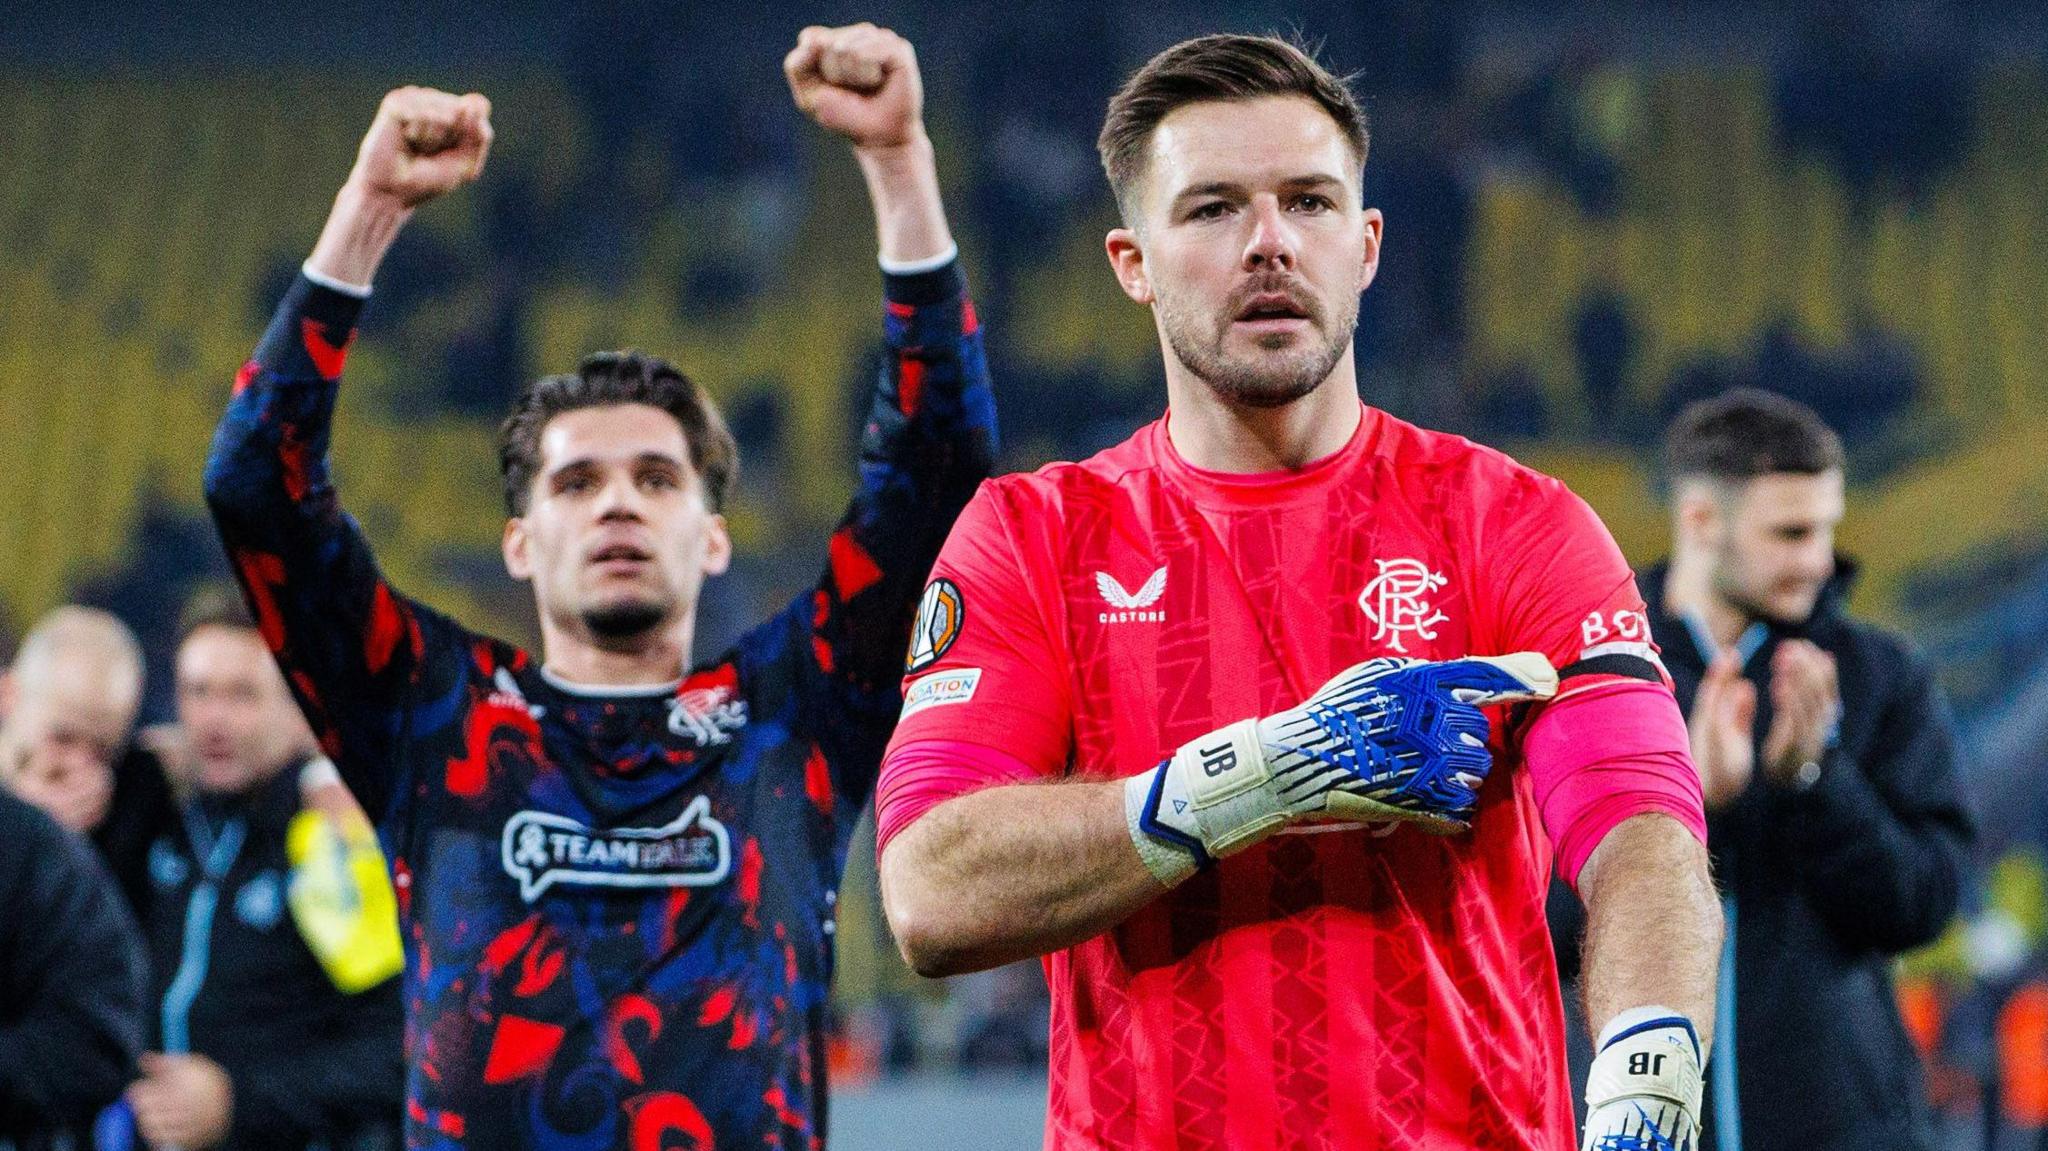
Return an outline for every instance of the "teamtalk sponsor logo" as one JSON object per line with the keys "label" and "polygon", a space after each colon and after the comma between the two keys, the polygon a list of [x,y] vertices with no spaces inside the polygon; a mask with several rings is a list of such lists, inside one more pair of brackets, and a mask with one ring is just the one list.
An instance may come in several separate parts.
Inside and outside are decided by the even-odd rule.
{"label": "teamtalk sponsor logo", "polygon": [[958,586],[950,579],[940,578],[931,581],[926,587],[920,602],[910,648],[906,660],[906,673],[915,672],[935,664],[957,640],[964,625],[964,598]]}
{"label": "teamtalk sponsor logo", "polygon": [[670,731],[680,737],[691,740],[701,747],[720,746],[731,742],[733,735],[748,723],[748,708],[745,700],[734,698],[733,688],[722,684],[706,688],[687,688],[679,692],[671,703],[668,725]]}
{"label": "teamtalk sponsor logo", "polygon": [[1102,623],[1146,622],[1164,622],[1164,610],[1152,610],[1164,594],[1168,569],[1162,565],[1134,592],[1126,590],[1121,583],[1108,573],[1099,571],[1094,574],[1098,592],[1111,610],[1099,612],[1098,621]]}
{"label": "teamtalk sponsor logo", "polygon": [[709,797],[698,795],[674,821],[657,828],[592,829],[573,819],[548,812],[522,811],[507,821],[500,850],[505,871],[520,883],[521,898],[530,904],[554,884],[631,888],[709,886],[724,881],[730,870],[731,849],[727,827],[709,815]]}
{"label": "teamtalk sponsor logo", "polygon": [[901,718],[906,718],[929,707],[968,702],[974,695],[982,675],[981,668],[967,668],[936,672],[913,683],[906,693]]}
{"label": "teamtalk sponsor logo", "polygon": [[1427,597],[1447,584],[1447,577],[1431,570],[1421,561],[1410,557],[1390,560],[1374,560],[1379,572],[1362,590],[1357,603],[1376,628],[1372,642],[1385,642],[1396,652],[1408,652],[1404,636],[1413,634],[1423,640],[1437,639],[1436,625],[1449,619]]}

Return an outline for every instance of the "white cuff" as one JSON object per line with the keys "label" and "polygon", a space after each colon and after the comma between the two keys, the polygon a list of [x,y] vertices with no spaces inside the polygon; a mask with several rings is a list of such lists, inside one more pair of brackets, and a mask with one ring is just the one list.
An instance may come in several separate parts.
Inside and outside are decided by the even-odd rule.
{"label": "white cuff", "polygon": [[321,287],[359,299],[366,299],[372,294],[372,286],[368,284],[355,284],[340,280],[314,270],[308,262],[302,265],[301,272],[309,281]]}
{"label": "white cuff", "polygon": [[892,261],[884,257],[879,259],[881,270],[887,274],[904,276],[921,274],[939,270],[957,259],[959,252],[957,243],[949,243],[947,249],[937,255],[921,259],[908,261]]}
{"label": "white cuff", "polygon": [[305,762],[300,771],[298,782],[301,790],[310,790],[330,785],[339,785],[343,782],[335,764],[325,756],[317,756]]}
{"label": "white cuff", "polygon": [[1682,1013],[1660,1005],[1647,1005],[1628,1009],[1619,1013],[1604,1026],[1595,1044],[1596,1052],[1603,1049],[1618,1035],[1625,1031],[1654,1021],[1672,1018],[1691,1021]]}

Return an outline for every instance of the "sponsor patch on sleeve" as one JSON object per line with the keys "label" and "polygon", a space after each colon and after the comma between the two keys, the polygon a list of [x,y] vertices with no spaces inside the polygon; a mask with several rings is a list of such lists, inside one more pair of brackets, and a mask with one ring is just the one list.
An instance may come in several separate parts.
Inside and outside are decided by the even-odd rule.
{"label": "sponsor patch on sleeve", "polygon": [[962,668],[935,673],[914,682],[906,693],[904,705],[901,715],[904,719],[927,708],[948,704],[963,703],[973,698],[982,674],[981,668]]}
{"label": "sponsor patch on sleeve", "polygon": [[921,599],[906,664],[906,673],[914,673],[937,662],[958,638],[964,622],[964,599],[958,586],[950,579],[938,578],[928,584]]}

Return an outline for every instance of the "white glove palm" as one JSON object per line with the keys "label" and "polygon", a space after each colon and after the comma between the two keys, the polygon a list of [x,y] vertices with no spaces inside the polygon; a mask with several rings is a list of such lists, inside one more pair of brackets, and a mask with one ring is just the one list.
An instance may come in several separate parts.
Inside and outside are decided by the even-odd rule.
{"label": "white glove palm", "polygon": [[1703,1055],[1690,1020],[1666,1008],[1634,1008],[1609,1023],[1588,1076],[1586,1099],[1589,1111],[1581,1151],[1693,1151],[1698,1142],[1698,1118],[1702,1088]]}

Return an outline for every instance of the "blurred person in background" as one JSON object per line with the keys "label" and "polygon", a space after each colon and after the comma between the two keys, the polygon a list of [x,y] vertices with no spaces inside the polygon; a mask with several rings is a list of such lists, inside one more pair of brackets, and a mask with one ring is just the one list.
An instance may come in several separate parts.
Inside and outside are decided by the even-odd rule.
{"label": "blurred person in background", "polygon": [[323,833],[369,842],[367,819],[349,808],[331,766],[316,756],[311,733],[257,629],[236,596],[202,596],[188,613],[175,665],[178,719],[196,770],[194,794],[181,806],[179,823],[151,846],[150,873],[156,892],[146,930],[154,965],[154,1049],[140,1056],[140,1076],[100,1127],[100,1151],[132,1146],[134,1135],[156,1147],[270,1149],[396,1143],[402,1097],[402,1012],[396,975],[402,965],[393,898],[380,856],[361,867],[316,846]]}
{"label": "blurred person in background", "polygon": [[[1709,843],[1729,922],[1721,969],[1717,1055],[1709,1068],[1702,1147],[1711,1149],[1916,1148],[1932,1145],[1921,1063],[1901,1020],[1890,972],[1897,955],[1937,939],[1957,908],[1973,823],[1958,775],[1951,718],[1927,664],[1899,636],[1848,615],[1844,606],[1854,568],[1833,549],[1845,506],[1844,453],[1838,437],[1811,409],[1773,393],[1744,388],[1696,402],[1680,412],[1665,437],[1665,468],[1674,510],[1671,558],[1642,574],[1654,631],[1684,708],[1709,818]],[[1554,932],[1561,945],[1577,935],[1576,907],[1553,898]]]}
{"label": "blurred person in background", "polygon": [[90,837],[139,919],[148,893],[147,856],[149,845],[173,819],[174,801],[162,767],[154,754],[130,741],[142,693],[144,670],[142,654],[132,631],[112,614],[93,608],[65,605],[46,614],[25,637],[13,665],[0,676],[0,781],[74,832]]}
{"label": "blurred person in background", "polygon": [[920,586],[947,529],[993,462],[994,409],[979,332],[940,195],[916,59],[907,40],[871,25],[805,29],[783,68],[798,107],[853,145],[878,224],[887,353],[867,412],[857,489],[814,585],[709,661],[693,652],[700,587],[732,558],[723,514],[738,451],[713,403],[676,367],[640,353],[601,353],[525,389],[501,431],[506,570],[532,584],[543,644],[539,656],[467,629],[391,588],[332,486],[327,453],[339,381],[361,307],[393,241],[416,209],[478,176],[492,138],[487,100],[407,87],[385,97],[316,246],[235,388],[207,468],[207,501],[266,638],[350,788],[378,821],[402,887],[409,943],[407,1140],[414,1145],[487,1147],[820,1146],[826,1125],[826,1007],[841,870],[901,702],[896,688]]}
{"label": "blurred person in background", "polygon": [[46,813],[0,788],[0,1147],[13,1151],[44,1151],[81,1145],[94,1113],[118,1097],[133,1075],[144,1034],[145,955],[136,928],[115,884],[89,845]]}

